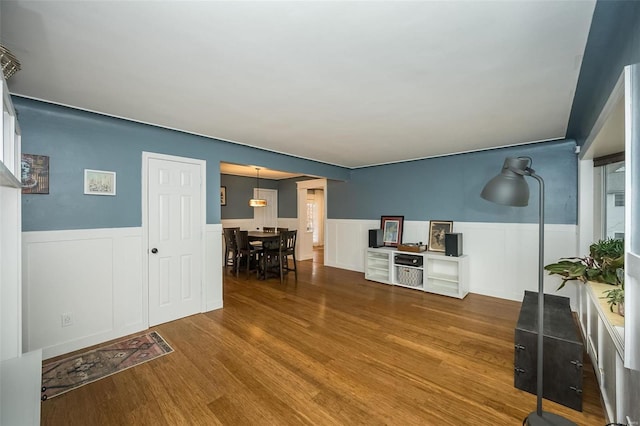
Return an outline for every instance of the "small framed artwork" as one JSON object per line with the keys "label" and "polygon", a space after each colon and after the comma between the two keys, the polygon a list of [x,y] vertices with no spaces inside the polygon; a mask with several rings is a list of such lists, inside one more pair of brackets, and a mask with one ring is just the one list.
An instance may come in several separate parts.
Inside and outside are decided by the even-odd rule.
{"label": "small framed artwork", "polygon": [[21,172],[22,194],[49,194],[49,156],[26,154],[22,154],[21,163]]}
{"label": "small framed artwork", "polygon": [[434,221],[430,221],[429,230],[428,250],[435,252],[445,252],[445,233],[451,233],[453,228],[453,221]]}
{"label": "small framed artwork", "polygon": [[381,216],[381,228],[383,231],[383,242],[384,246],[388,246],[397,247],[402,241],[402,236],[404,216]]}
{"label": "small framed artwork", "polygon": [[226,206],[226,186],[221,186],[220,189],[220,202],[221,206]]}
{"label": "small framed artwork", "polygon": [[106,171],[86,169],[84,171],[84,194],[91,195],[105,195],[116,196],[116,173],[111,171]]}

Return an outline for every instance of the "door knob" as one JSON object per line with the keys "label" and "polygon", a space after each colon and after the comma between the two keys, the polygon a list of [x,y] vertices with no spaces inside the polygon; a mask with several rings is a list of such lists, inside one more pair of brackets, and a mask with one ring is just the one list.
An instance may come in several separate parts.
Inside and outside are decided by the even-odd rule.
{"label": "door knob", "polygon": [[158,249],[156,248],[152,248],[151,251],[151,253],[156,254],[158,251]]}

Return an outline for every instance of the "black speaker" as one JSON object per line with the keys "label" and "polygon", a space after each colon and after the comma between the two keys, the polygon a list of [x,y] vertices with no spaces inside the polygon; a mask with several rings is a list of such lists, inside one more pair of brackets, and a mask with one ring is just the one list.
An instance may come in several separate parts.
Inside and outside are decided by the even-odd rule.
{"label": "black speaker", "polygon": [[382,247],[383,245],[383,230],[381,229],[373,229],[369,230],[369,247],[373,248]]}
{"label": "black speaker", "polygon": [[445,255],[450,256],[457,257],[463,255],[462,242],[462,233],[446,233],[445,236]]}

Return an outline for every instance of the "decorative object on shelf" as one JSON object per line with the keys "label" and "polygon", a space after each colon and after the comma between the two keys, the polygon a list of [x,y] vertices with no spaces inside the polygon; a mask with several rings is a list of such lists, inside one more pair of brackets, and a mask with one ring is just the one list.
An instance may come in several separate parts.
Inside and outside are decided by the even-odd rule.
{"label": "decorative object on shelf", "polygon": [[384,246],[388,246],[397,247],[402,241],[402,237],[404,216],[381,216],[381,228],[383,231],[383,242]]}
{"label": "decorative object on shelf", "polygon": [[221,186],[220,189],[220,202],[221,206],[226,206],[226,186]]}
{"label": "decorative object on shelf", "polygon": [[22,194],[49,194],[49,156],[26,154],[22,154],[21,165]]}
{"label": "decorative object on shelf", "polygon": [[417,243],[411,243],[399,244],[398,246],[398,250],[400,251],[413,252],[422,252],[426,251],[427,247],[421,242]]}
{"label": "decorative object on shelf", "polygon": [[254,207],[263,207],[267,206],[267,200],[265,199],[260,198],[259,174],[259,172],[260,168],[256,167],[256,171],[257,175],[256,179],[257,181],[257,189],[256,194],[257,198],[251,198],[249,201],[249,206]]}
{"label": "decorative object on shelf", "polygon": [[435,252],[445,252],[445,234],[452,232],[453,226],[453,221],[435,221],[431,220],[429,226],[429,231],[428,250]]}
{"label": "decorative object on shelf", "polygon": [[91,195],[103,195],[116,196],[116,173],[111,171],[84,169],[84,194]]}
{"label": "decorative object on shelf", "polygon": [[544,267],[550,274],[554,274],[562,276],[562,282],[558,289],[563,288],[567,281],[578,280],[584,283],[588,281],[593,281],[616,285],[620,284],[624,276],[624,270],[621,279],[617,269],[624,269],[624,240],[618,239],[607,239],[593,243],[590,247],[590,255],[583,257],[577,257],[561,258],[559,262],[550,264]]}
{"label": "decorative object on shelf", "polygon": [[614,306],[617,306],[617,313],[624,317],[624,283],[615,288],[604,292],[606,300],[609,305],[611,312],[614,312]]}
{"label": "decorative object on shelf", "polygon": [[613,312],[613,306],[617,306],[617,311],[620,316],[624,316],[624,303],[625,297],[624,284],[624,280],[625,272],[623,268],[618,268],[616,271],[616,275],[617,279],[620,284],[617,288],[605,291],[604,293],[610,308],[611,312]]}
{"label": "decorative object on shelf", "polygon": [[461,256],[463,253],[463,237],[462,233],[445,233],[445,255],[455,257]]}
{"label": "decorative object on shelf", "polygon": [[523,207],[528,205],[529,199],[529,188],[524,176],[532,177],[539,182],[539,224],[538,229],[539,233],[538,256],[538,286],[537,353],[536,384],[537,404],[536,411],[529,414],[525,420],[527,425],[531,426],[546,425],[563,426],[576,424],[558,415],[542,410],[543,386],[543,365],[544,355],[543,351],[544,335],[544,286],[543,279],[544,267],[543,263],[544,255],[544,181],[530,166],[533,160],[528,157],[520,157],[516,158],[506,157],[501,172],[487,183],[481,193],[481,197],[489,201],[502,205]]}
{"label": "decorative object on shelf", "polygon": [[4,46],[0,44],[0,63],[5,80],[9,79],[12,76],[21,69],[21,65],[18,59]]}
{"label": "decorative object on shelf", "polygon": [[369,232],[369,247],[372,248],[376,248],[384,246],[383,239],[383,233],[382,229],[370,229]]}

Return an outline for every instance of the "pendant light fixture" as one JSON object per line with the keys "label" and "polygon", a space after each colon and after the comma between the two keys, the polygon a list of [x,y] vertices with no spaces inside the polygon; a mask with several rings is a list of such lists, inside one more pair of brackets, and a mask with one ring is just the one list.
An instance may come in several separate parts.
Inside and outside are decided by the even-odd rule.
{"label": "pendant light fixture", "polygon": [[259,172],[260,168],[256,168],[257,176],[257,190],[256,192],[257,198],[251,198],[249,201],[249,206],[254,207],[263,207],[267,206],[267,200],[265,199],[260,198],[259,176]]}

